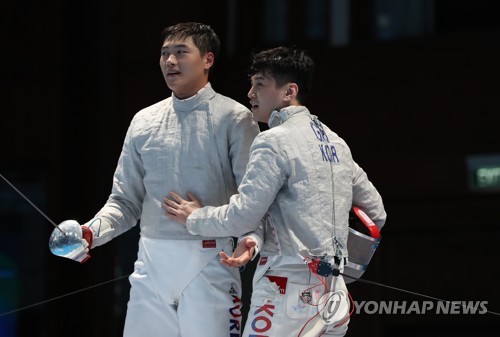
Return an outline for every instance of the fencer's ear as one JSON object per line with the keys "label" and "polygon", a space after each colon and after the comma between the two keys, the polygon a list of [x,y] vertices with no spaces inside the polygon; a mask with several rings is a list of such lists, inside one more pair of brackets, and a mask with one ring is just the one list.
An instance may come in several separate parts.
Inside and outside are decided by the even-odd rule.
{"label": "fencer's ear", "polygon": [[287,86],[284,99],[288,101],[288,100],[292,100],[296,99],[298,92],[298,85],[295,83],[288,83]]}
{"label": "fencer's ear", "polygon": [[205,63],[205,69],[208,69],[213,66],[215,57],[213,53],[211,52],[207,52],[204,57]]}

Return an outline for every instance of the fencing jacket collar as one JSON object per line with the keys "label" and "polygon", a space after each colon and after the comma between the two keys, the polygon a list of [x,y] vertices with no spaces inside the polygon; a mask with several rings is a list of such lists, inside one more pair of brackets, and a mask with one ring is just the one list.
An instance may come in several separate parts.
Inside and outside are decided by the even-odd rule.
{"label": "fencing jacket collar", "polygon": [[289,106],[283,108],[279,110],[275,110],[272,112],[268,121],[268,125],[271,129],[272,128],[279,125],[283,123],[291,116],[295,114],[300,112],[304,112],[308,111],[306,107],[302,106]]}
{"label": "fencing jacket collar", "polygon": [[212,88],[210,83],[208,83],[194,95],[186,99],[178,99],[172,92],[172,96],[173,107],[175,111],[192,111],[202,104],[210,99],[215,95],[215,91]]}

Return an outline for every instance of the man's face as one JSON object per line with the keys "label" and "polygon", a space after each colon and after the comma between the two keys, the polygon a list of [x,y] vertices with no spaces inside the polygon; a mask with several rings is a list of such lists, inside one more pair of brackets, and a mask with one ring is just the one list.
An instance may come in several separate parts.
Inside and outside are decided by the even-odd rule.
{"label": "man's face", "polygon": [[251,87],[248,93],[250,100],[251,110],[254,116],[255,121],[267,123],[273,110],[277,110],[287,105],[284,100],[286,94],[287,88],[286,84],[280,87],[278,87],[275,79],[267,74],[263,73],[257,73],[251,77]]}
{"label": "man's face", "polygon": [[172,90],[176,97],[183,99],[190,97],[197,93],[200,89],[204,87],[208,81],[208,72],[214,61],[214,57],[213,53],[209,52],[202,56],[199,50],[194,44],[191,37],[188,38],[180,40],[166,40],[161,49],[160,65],[163,75],[168,87]]}

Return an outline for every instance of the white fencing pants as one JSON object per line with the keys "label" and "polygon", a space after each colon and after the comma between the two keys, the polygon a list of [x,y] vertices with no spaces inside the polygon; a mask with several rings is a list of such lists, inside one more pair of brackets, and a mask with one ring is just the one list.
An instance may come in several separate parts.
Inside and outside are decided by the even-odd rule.
{"label": "white fencing pants", "polygon": [[255,273],[253,290],[248,318],[244,330],[244,337],[260,336],[265,337],[297,337],[344,336],[347,331],[349,320],[347,316],[342,316],[338,324],[326,324],[318,310],[321,303],[325,304],[323,295],[342,290],[345,294],[344,303],[349,313],[349,301],[347,297],[347,289],[342,277],[332,277],[324,278],[312,273],[306,264],[297,257],[279,257],[267,258],[265,263],[259,262]]}
{"label": "white fencing pants", "polygon": [[124,331],[124,337],[196,337],[200,336],[213,337],[233,337],[240,336],[241,328],[241,283],[238,269],[223,266],[219,261],[218,253],[223,250],[231,256],[233,247],[232,239],[223,239],[211,240],[208,245],[200,240],[169,240],[153,239],[141,237],[139,244],[138,258],[134,266],[134,272],[129,278],[131,286]]}

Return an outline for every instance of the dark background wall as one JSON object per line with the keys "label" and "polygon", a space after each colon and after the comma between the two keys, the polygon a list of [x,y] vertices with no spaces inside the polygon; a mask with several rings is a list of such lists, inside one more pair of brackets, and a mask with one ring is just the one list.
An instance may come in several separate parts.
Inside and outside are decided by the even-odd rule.
{"label": "dark background wall", "polygon": [[[87,222],[106,201],[125,132],[135,112],[170,95],[158,66],[161,29],[179,21],[200,21],[210,24],[220,35],[224,47],[213,74],[212,85],[220,92],[247,104],[248,81],[245,72],[251,51],[280,44],[295,44],[309,51],[318,65],[308,107],[350,144],[353,154],[383,195],[389,216],[382,242],[364,278],[446,300],[488,301],[488,310],[500,313],[500,297],[494,276],[499,273],[497,244],[500,237],[500,191],[471,191],[468,182],[467,158],[473,155],[500,155],[498,72],[500,26],[497,1],[465,1],[439,0],[405,1],[369,0],[351,2],[346,13],[336,7],[345,1],[192,1],[174,2],[153,0],[145,2],[52,0],[7,2],[2,5],[1,66],[2,93],[0,129],[1,149],[0,172],[56,223],[69,219]],[[53,227],[2,179],[0,187],[0,336],[121,336],[129,286],[126,277],[131,271],[137,248],[138,228],[93,251],[91,260],[82,265],[51,255],[46,244]],[[440,315],[432,312],[419,315],[370,315],[362,312],[352,317],[348,335],[395,336],[496,336],[500,316],[492,314],[478,315]],[[350,288],[355,301],[425,301],[420,297],[373,285],[354,283]],[[253,265],[242,273],[247,290]],[[328,30],[343,20],[348,20],[342,29]]]}

